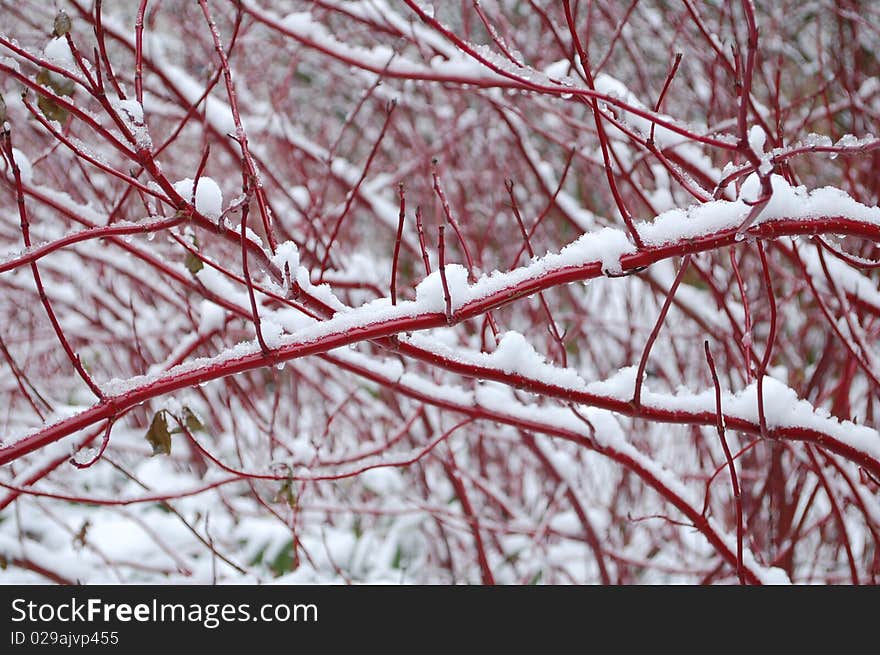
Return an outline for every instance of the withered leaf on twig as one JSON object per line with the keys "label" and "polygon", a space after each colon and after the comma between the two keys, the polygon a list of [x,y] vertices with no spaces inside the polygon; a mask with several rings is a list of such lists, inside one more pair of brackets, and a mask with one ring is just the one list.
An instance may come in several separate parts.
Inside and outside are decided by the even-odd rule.
{"label": "withered leaf on twig", "polygon": [[186,256],[185,263],[186,268],[194,275],[198,273],[204,266],[203,261],[193,254],[188,252]]}
{"label": "withered leaf on twig", "polygon": [[[75,88],[74,82],[68,79],[53,74],[48,70],[44,68],[37,73],[36,82],[41,85],[48,87],[59,96],[71,96]],[[68,110],[62,106],[52,98],[38,91],[37,105],[47,119],[63,123],[69,114]]]}
{"label": "withered leaf on twig", "polygon": [[62,37],[70,32],[72,25],[69,15],[63,10],[59,10],[55,17],[53,24],[53,35],[56,37]]}
{"label": "withered leaf on twig", "polygon": [[291,478],[289,478],[284,481],[275,498],[276,502],[285,501],[291,509],[296,509],[297,497],[293,487],[293,482]]}
{"label": "withered leaf on twig", "polygon": [[183,410],[185,427],[191,432],[203,431],[205,427],[203,423],[189,407],[184,407]]}
{"label": "withered leaf on twig", "polygon": [[160,454],[170,455],[171,451],[171,435],[168,426],[166,412],[165,410],[159,410],[154,416],[150,426],[145,436],[146,440],[151,444],[154,456]]}

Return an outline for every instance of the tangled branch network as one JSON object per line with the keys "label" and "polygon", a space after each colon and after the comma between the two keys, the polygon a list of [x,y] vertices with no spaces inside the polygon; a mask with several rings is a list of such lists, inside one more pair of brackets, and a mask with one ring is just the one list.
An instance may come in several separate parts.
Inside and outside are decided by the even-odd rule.
{"label": "tangled branch network", "polygon": [[879,140],[870,133],[880,116],[880,4],[855,2],[517,1],[259,0],[119,3],[0,1],[0,368],[0,582],[565,583],[876,583],[880,572],[880,438],[876,418],[880,373]]}

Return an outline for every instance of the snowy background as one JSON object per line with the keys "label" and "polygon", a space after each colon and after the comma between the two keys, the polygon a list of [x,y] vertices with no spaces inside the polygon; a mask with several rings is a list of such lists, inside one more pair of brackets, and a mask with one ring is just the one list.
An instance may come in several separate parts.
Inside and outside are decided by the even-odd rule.
{"label": "snowy background", "polygon": [[0,88],[4,125],[0,209],[0,583],[167,583],[875,583],[880,572],[880,441],[874,409],[880,388],[877,139],[870,133],[880,111],[878,6],[842,9],[836,3],[483,1],[471,3],[364,0],[180,2],[107,3],[99,15],[87,1],[49,3],[0,0]]}

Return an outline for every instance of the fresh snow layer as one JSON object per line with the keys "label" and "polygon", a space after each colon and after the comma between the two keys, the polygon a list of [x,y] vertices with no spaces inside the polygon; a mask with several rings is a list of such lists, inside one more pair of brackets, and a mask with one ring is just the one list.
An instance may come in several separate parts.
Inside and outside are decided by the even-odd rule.
{"label": "fresh snow layer", "polygon": [[[222,192],[218,184],[211,177],[201,176],[197,182],[195,196],[195,207],[198,212],[211,219],[218,219],[223,207]],[[190,178],[184,178],[174,184],[174,189],[188,202],[192,201],[194,180]]]}
{"label": "fresh snow layer", "polygon": [[[561,250],[532,260],[529,264],[505,273],[494,272],[469,285],[466,268],[456,264],[447,265],[444,273],[453,310],[557,270],[600,262],[606,272],[620,271],[620,257],[636,251],[622,230],[606,228],[585,234]],[[293,347],[347,334],[372,325],[445,311],[446,299],[440,272],[436,270],[418,285],[415,300],[393,304],[385,297],[353,309],[344,306],[327,291],[338,311],[327,321],[299,321],[293,324],[267,316],[266,335],[277,348]],[[559,387],[624,400],[632,398],[635,369],[623,369],[608,381],[586,384],[575,371],[548,365],[517,332],[506,334],[493,354],[470,353],[415,339],[418,346],[438,352],[453,359],[488,366]],[[800,427],[818,430],[873,456],[880,457],[880,440],[875,430],[823,415],[782,383],[767,377],[764,385],[766,414],[770,427]],[[760,185],[755,175],[744,183],[740,201],[716,201],[662,214],[651,224],[641,226],[640,233],[648,243],[661,243],[737,226],[748,207],[741,199],[753,197]],[[827,188],[808,192],[804,187],[790,187],[780,176],[772,177],[774,193],[759,220],[771,220],[775,217],[813,217],[827,215],[844,215],[871,222],[880,221],[880,209],[863,206],[839,190]],[[646,406],[702,412],[714,412],[714,401],[710,393],[655,394],[644,388],[641,400]],[[212,358],[190,361],[163,375],[176,375],[257,353],[256,342],[242,343]],[[222,297],[247,308],[246,292],[207,266],[198,275],[207,287]],[[725,414],[757,422],[757,397],[754,385],[737,394],[724,396]],[[118,394],[154,380],[149,376],[108,384],[107,392]],[[285,244],[276,255],[276,264],[298,264],[298,256],[294,244]],[[297,281],[310,291],[324,288],[311,286],[307,271],[300,265],[296,272]],[[209,312],[203,317],[209,326],[218,318]],[[182,191],[191,190],[190,179],[179,182]],[[216,200],[216,194],[208,192],[209,199]]]}
{"label": "fresh snow layer", "polygon": [[[308,271],[300,265],[295,243],[282,244],[273,258],[276,265],[289,265],[299,285],[337,309],[333,317],[324,321],[263,311],[264,335],[273,348],[293,348],[331,338],[345,338],[371,325],[404,320],[429,313],[445,312],[446,294],[439,270],[431,274],[416,287],[416,299],[392,305],[389,298],[381,298],[352,309],[342,304],[326,285],[312,286]],[[466,268],[454,263],[444,267],[452,311],[560,270],[599,264],[606,273],[621,272],[620,258],[636,250],[623,230],[605,228],[583,235],[557,253],[549,253],[509,272],[493,272],[469,284]],[[425,336],[412,337],[413,344],[461,362],[485,366],[569,390],[587,392],[624,401],[633,397],[635,368],[624,368],[609,380],[587,384],[574,370],[555,367],[533,350],[521,334],[509,331],[491,354],[454,350]],[[763,386],[768,427],[806,428],[819,431],[874,457],[880,457],[880,438],[874,429],[837,420],[800,399],[783,383],[768,376]],[[719,200],[661,214],[650,224],[640,226],[639,233],[648,245],[655,245],[737,227],[750,208],[744,201],[754,199],[760,191],[760,181],[754,174],[744,182],[738,201]],[[773,194],[757,221],[785,218],[810,218],[835,215],[873,223],[880,222],[880,209],[860,204],[841,191],[831,188],[812,190],[790,186],[779,176],[771,177]],[[210,367],[222,368],[223,363],[258,353],[258,345],[253,341],[238,344],[213,357],[189,361],[168,371],[106,384],[105,389],[109,394],[121,394],[166,377]],[[714,412],[714,399],[710,389],[702,393],[657,394],[644,387],[641,398],[643,405],[673,411]],[[197,274],[206,287],[224,299],[247,308],[249,303],[245,289],[209,266]],[[757,390],[754,384],[736,394],[723,394],[724,414],[755,423],[757,419]],[[196,192],[196,208],[210,217],[220,215],[223,194],[212,178],[202,177]],[[199,330],[209,330],[223,320],[219,307],[203,306]],[[193,181],[185,178],[174,186],[184,197],[191,196]],[[409,384],[422,384],[407,373]]]}
{"label": "fresh snow layer", "polygon": [[[673,209],[658,215],[651,223],[638,226],[638,233],[647,246],[656,246],[738,227],[752,209],[748,202],[756,201],[761,195],[760,177],[753,173],[743,182],[738,199],[734,201],[718,200],[692,206],[686,209]],[[843,191],[832,187],[809,190],[804,186],[793,187],[780,175],[771,175],[772,194],[753,224],[758,224],[776,219],[798,219],[843,216],[859,221],[880,224],[880,208],[867,206],[856,201]]]}
{"label": "fresh snow layer", "polygon": [[58,37],[50,40],[45,47],[43,51],[44,56],[48,61],[63,67],[72,66],[74,63],[73,55],[67,42],[64,37]]}
{"label": "fresh snow layer", "polygon": [[[26,154],[16,148],[11,148],[15,162],[19,169],[19,174],[23,184],[27,184],[31,182],[33,175],[33,171],[31,163]],[[5,157],[0,158],[0,164],[6,172],[10,179],[12,179],[12,170]]]}

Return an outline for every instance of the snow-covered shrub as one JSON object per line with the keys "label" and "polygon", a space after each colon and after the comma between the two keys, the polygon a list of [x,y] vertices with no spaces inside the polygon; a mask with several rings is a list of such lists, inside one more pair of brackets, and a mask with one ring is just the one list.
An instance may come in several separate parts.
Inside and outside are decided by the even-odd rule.
{"label": "snow-covered shrub", "polygon": [[93,3],[2,0],[0,227],[0,582],[392,582],[443,583],[876,582],[880,569],[880,438],[875,417],[880,371],[878,140],[870,133],[880,114],[880,5],[839,3],[492,0],[470,3],[373,0]]}

